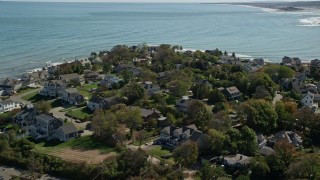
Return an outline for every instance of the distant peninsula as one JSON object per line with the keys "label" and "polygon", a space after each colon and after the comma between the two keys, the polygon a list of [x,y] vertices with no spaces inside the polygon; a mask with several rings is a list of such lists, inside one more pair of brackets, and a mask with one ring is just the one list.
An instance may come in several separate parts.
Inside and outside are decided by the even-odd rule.
{"label": "distant peninsula", "polygon": [[[239,5],[243,5],[256,7],[267,8],[273,9],[281,11],[301,11],[309,9],[320,9],[320,1],[300,1],[296,2],[255,2],[237,3],[214,3],[217,4],[222,4]],[[210,4],[212,3],[207,3]]]}

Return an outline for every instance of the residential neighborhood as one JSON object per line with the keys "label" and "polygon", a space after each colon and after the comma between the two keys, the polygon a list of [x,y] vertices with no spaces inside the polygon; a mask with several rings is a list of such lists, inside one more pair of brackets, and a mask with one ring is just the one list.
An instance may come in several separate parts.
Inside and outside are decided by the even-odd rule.
{"label": "residential neighborhood", "polygon": [[[319,159],[320,116],[319,112],[320,92],[319,59],[307,63],[296,57],[283,57],[282,63],[271,63],[260,57],[251,59],[238,57],[233,53],[223,52],[218,49],[203,51],[184,51],[174,46],[164,44],[159,46],[132,46],[118,45],[111,50],[91,53],[88,59],[71,61],[44,68],[36,72],[25,73],[18,79],[6,78],[0,82],[0,154],[0,161],[32,169],[32,173],[46,173],[72,179],[74,173],[79,172],[74,179],[140,179],[206,179],[204,174],[209,173],[212,179],[283,179],[308,178],[301,169],[299,176],[295,174],[296,168],[309,165],[320,168],[320,164],[312,161],[306,163],[304,159]],[[313,177],[319,177],[318,170],[311,171]]]}

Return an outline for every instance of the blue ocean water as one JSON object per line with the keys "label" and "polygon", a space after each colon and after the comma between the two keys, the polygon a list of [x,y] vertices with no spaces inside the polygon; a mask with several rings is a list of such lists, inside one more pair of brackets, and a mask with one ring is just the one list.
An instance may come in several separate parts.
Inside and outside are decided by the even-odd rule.
{"label": "blue ocean water", "polygon": [[119,3],[37,3],[15,2],[0,2],[0,77],[19,74],[31,68],[43,66],[45,62],[59,60],[64,58],[88,56],[93,51],[106,50],[118,44],[132,45],[141,43],[156,44],[166,43],[182,45],[185,49],[212,49],[217,48],[240,54],[266,58],[277,62],[284,56],[297,56],[307,60],[320,58],[320,24],[310,24],[310,20],[318,20],[320,13],[316,12],[290,13],[278,13],[250,7],[227,5],[201,4],[191,4]]}

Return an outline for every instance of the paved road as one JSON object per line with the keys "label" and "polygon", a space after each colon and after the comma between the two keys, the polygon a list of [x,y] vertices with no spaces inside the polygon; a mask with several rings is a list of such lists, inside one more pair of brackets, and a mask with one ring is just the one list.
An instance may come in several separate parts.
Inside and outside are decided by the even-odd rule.
{"label": "paved road", "polygon": [[12,96],[10,97],[13,101],[22,103],[26,105],[30,105],[33,104],[29,101],[27,101],[21,98],[23,97],[33,93],[38,92],[43,88],[41,87],[42,88],[38,88],[28,92],[17,95]]}

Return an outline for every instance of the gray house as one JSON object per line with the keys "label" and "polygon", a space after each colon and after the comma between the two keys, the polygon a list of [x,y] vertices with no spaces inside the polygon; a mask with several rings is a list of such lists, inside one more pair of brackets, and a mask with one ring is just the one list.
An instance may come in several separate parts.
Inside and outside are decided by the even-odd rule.
{"label": "gray house", "polygon": [[49,140],[54,139],[55,137],[56,130],[62,126],[63,126],[63,121],[52,116],[47,114],[46,114],[43,113],[36,116],[35,119],[36,122],[30,128],[30,135],[35,139],[41,139],[43,138]]}
{"label": "gray house", "polygon": [[160,140],[165,144],[169,146],[173,146],[173,147],[177,146],[186,141],[189,140],[196,142],[197,142],[198,146],[201,147],[205,144],[205,140],[206,138],[204,134],[200,131],[199,131],[195,125],[188,125],[190,126],[185,126],[181,128],[172,126],[165,127],[161,132],[160,135]]}
{"label": "gray house", "polygon": [[55,134],[55,138],[59,140],[64,142],[74,138],[78,137],[78,133],[77,129],[74,124],[66,124],[62,126],[57,129]]}

